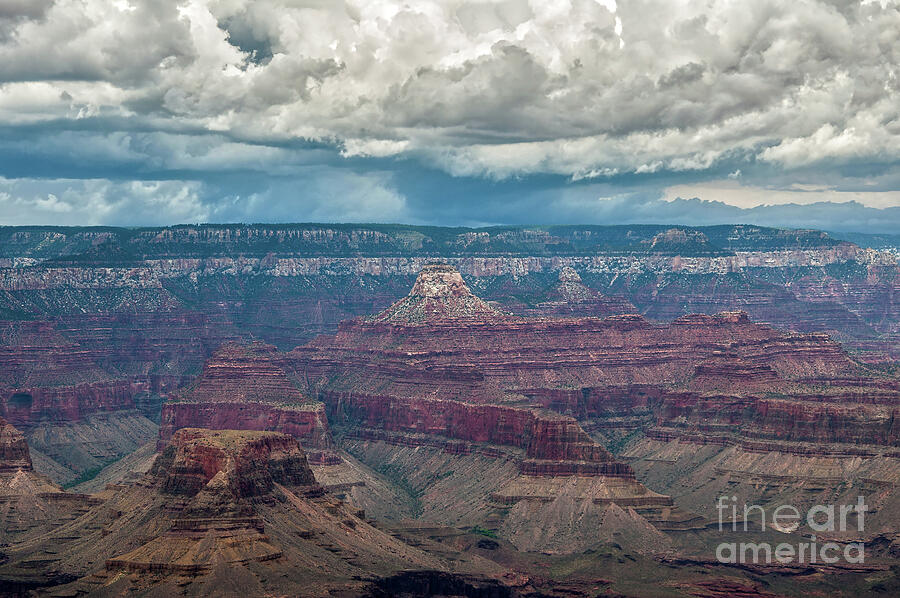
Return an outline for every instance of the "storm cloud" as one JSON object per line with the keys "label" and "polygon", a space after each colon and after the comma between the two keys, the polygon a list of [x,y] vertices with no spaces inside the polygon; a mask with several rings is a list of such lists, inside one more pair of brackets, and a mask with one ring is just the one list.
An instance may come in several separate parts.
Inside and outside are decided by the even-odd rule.
{"label": "storm cloud", "polygon": [[[0,3],[0,215],[3,223],[70,221],[129,224],[209,220],[367,220],[454,223],[520,222],[527,219],[609,222],[670,216],[675,219],[746,218],[777,195],[779,204],[845,204],[841,210],[806,208],[810,221],[847,225],[826,215],[900,207],[900,5],[897,1],[790,0],[742,2],[719,0],[421,1],[262,0],[13,0]],[[768,211],[777,224],[791,225],[804,218],[784,208]],[[717,203],[664,201],[694,195]],[[646,210],[648,201],[682,211]]]}

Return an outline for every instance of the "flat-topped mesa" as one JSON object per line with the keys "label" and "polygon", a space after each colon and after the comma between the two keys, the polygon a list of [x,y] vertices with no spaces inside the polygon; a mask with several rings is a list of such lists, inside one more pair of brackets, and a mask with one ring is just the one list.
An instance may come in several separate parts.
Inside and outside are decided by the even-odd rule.
{"label": "flat-topped mesa", "polygon": [[227,343],[220,348],[205,365],[201,375],[195,383],[171,395],[171,399],[176,400],[211,402],[254,402],[278,404],[289,403],[309,403],[310,401],[293,385],[284,372],[273,360],[277,356],[276,347],[259,342],[249,344]]}
{"label": "flat-topped mesa", "polygon": [[309,486],[315,484],[315,478],[307,462],[305,454],[296,439],[289,435],[275,432],[236,430],[211,430],[195,428],[184,428],[175,433],[170,444],[155,462],[150,474],[161,482],[163,493],[193,497],[211,485],[220,493],[226,490],[234,499],[251,498],[267,495],[272,492],[276,483],[287,486]]}
{"label": "flat-topped mesa", "polygon": [[443,322],[495,322],[508,320],[512,317],[492,307],[487,303],[473,294],[466,285],[459,271],[453,266],[442,264],[429,264],[422,268],[409,295],[378,314],[366,319],[370,322],[409,325],[439,324]]}
{"label": "flat-topped mesa", "polygon": [[309,399],[292,383],[285,372],[276,362],[277,354],[274,347],[259,342],[248,345],[229,343],[220,348],[207,364],[199,378],[187,388],[172,394],[162,408],[160,431],[160,449],[182,427],[200,427],[218,430],[239,430],[278,431],[302,440],[308,448],[328,449],[333,445],[323,404]]}
{"label": "flat-topped mesa", "polygon": [[32,471],[32,464],[29,449],[22,433],[2,418],[0,418],[0,473],[5,472],[23,470]]}

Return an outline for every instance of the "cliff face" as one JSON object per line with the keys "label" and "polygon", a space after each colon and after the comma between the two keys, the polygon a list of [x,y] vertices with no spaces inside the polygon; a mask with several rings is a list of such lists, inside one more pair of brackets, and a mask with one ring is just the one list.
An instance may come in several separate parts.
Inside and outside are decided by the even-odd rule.
{"label": "cliff face", "polygon": [[86,416],[94,413],[133,410],[137,408],[136,396],[148,392],[152,386],[150,381],[109,380],[107,381],[59,387],[26,387],[10,391],[3,411],[5,416],[17,425],[35,425],[41,422],[68,422],[80,420]]}
{"label": "cliff face", "polygon": [[0,419],[0,472],[16,470],[24,470],[31,471],[32,465],[29,450],[24,437],[17,429],[1,418]]}
{"label": "cliff face", "polygon": [[[825,396],[807,395],[789,395],[782,399],[757,396],[741,397],[717,394],[704,396],[688,393],[667,398],[659,408],[657,424],[662,427],[654,432],[661,438],[709,441],[724,444],[739,444],[747,440],[777,440],[826,444],[846,444],[850,452],[860,445],[891,447],[900,446],[900,429],[896,423],[900,413],[900,395],[894,393],[882,398],[883,404],[855,403],[851,396],[834,393]],[[815,448],[805,448],[810,452],[815,452]],[[822,455],[831,449],[823,448]]]}
{"label": "cliff face", "polygon": [[0,322],[0,414],[17,425],[25,425],[42,420],[78,420],[82,415],[99,411],[111,411],[134,408],[133,398],[138,392],[129,381],[115,379],[95,361],[95,355],[59,332],[51,322]]}
{"label": "cliff face", "polygon": [[283,432],[302,440],[307,447],[326,449],[332,446],[324,405],[311,400],[300,392],[277,363],[277,355],[274,347],[257,343],[245,346],[234,344],[224,345],[205,366],[199,378],[190,386],[171,395],[162,408],[160,432],[160,448],[182,427],[201,427],[213,429],[265,430]]}
{"label": "cliff face", "polygon": [[54,326],[60,335],[73,340],[82,348],[89,351],[91,359],[112,376],[128,378],[144,376],[158,376],[179,377],[199,369],[212,352],[223,344],[240,340],[243,336],[238,330],[226,305],[216,305],[200,310],[191,309],[179,301],[172,304],[144,306],[92,304],[80,306],[84,312],[54,314]]}
{"label": "cliff face", "polygon": [[173,437],[170,445],[157,460],[150,473],[159,479],[164,493],[194,497],[217,476],[224,477],[224,484],[216,484],[218,489],[229,492],[235,500],[271,494],[276,484],[292,486],[315,485],[315,479],[304,454],[296,439],[286,434],[230,430],[220,431],[192,428],[186,428],[178,431]]}
{"label": "cliff face", "polygon": [[[143,372],[126,375],[115,367],[101,349],[87,347],[72,339],[57,323],[48,321],[16,321],[0,323],[0,415],[19,428],[42,457],[36,464],[38,471],[52,477],[58,483],[69,482],[83,474],[124,456],[155,436],[158,428],[149,418],[158,419],[160,394],[183,384],[187,380],[179,374],[162,371],[151,373],[149,363]],[[115,343],[120,351],[127,351],[128,338]]]}
{"label": "cliff face", "polygon": [[[900,402],[900,389],[886,388],[876,395],[870,390],[878,381],[826,334],[783,331],[754,322],[742,311],[682,316],[668,324],[654,324],[635,314],[597,318],[550,319],[509,317],[476,321],[464,313],[458,320],[447,314],[430,322],[394,320],[378,316],[342,323],[335,336],[324,336],[286,355],[285,364],[310,382],[331,408],[381,400],[383,404],[371,406],[373,416],[361,415],[367,428],[382,420],[413,432],[435,433],[459,439],[506,443],[498,440],[504,428],[484,412],[468,418],[469,435],[431,414],[455,410],[444,403],[429,405],[431,398],[517,409],[535,406],[580,418],[599,420],[591,423],[600,427],[646,427],[649,421],[662,428],[675,428],[695,437],[767,438],[816,442],[868,442],[894,446],[893,414]],[[445,286],[447,295],[465,296],[470,292],[458,284]],[[498,436],[486,436],[474,422],[489,422]],[[525,425],[513,433],[524,438],[532,434]],[[562,442],[560,456],[578,444]],[[409,421],[400,425],[398,411]]]}
{"label": "cliff face", "polygon": [[402,447],[424,447],[492,468],[491,461],[515,465],[518,475],[490,489],[483,488],[497,512],[484,515],[503,521],[507,509],[521,502],[543,504],[554,499],[565,479],[571,481],[570,500],[560,509],[544,510],[527,525],[522,520],[507,525],[523,543],[528,531],[584,510],[599,518],[614,503],[638,509],[639,525],[670,525],[691,520],[691,516],[674,509],[670,498],[652,492],[635,480],[632,471],[591,438],[574,418],[546,409],[517,392],[526,384],[556,386],[609,374],[601,364],[610,359],[610,371],[647,360],[643,367],[655,371],[675,371],[688,366],[673,352],[646,356],[635,347],[635,357],[623,359],[619,353],[630,337],[654,343],[658,328],[637,316],[602,321],[598,319],[558,320],[529,319],[501,314],[477,300],[453,268],[432,266],[423,270],[410,295],[376,316],[344,323],[334,337],[323,337],[284,356],[284,365],[310,384],[312,390],[327,403],[332,421],[341,426],[346,436],[368,444],[396,446],[396,459],[408,463]]}
{"label": "cliff face", "polygon": [[51,322],[40,321],[0,322],[0,370],[3,374],[4,384],[13,387],[46,386],[63,386],[101,381],[110,377],[94,360],[95,355],[59,332]]}
{"label": "cliff face", "polygon": [[[610,474],[630,475],[628,467],[614,462],[614,458],[583,431],[575,420],[549,412],[543,413],[531,409],[490,405],[477,405],[456,401],[433,399],[403,399],[387,396],[331,396],[329,402],[334,405],[335,419],[342,424],[358,427],[357,434],[369,434],[374,438],[390,438],[380,432],[399,432],[413,434],[430,435],[473,443],[482,443],[515,447],[524,451],[524,458],[553,461],[576,461],[616,465],[605,471]],[[449,451],[467,452],[474,450],[471,445],[448,442],[442,446]],[[410,442],[415,442],[416,437],[410,436]],[[598,472],[604,471],[603,467],[597,467]]]}
{"label": "cliff face", "polygon": [[[367,523],[363,513],[326,492],[316,482],[296,439],[285,434],[253,431],[181,429],[147,474],[132,484],[111,486],[90,505],[82,505],[77,517],[71,515],[62,535],[57,528],[33,532],[27,541],[5,546],[0,576],[5,583],[54,585],[54,593],[87,594],[116,584],[117,591],[133,594],[151,592],[169,596],[175,587],[192,595],[313,595],[368,595],[374,580],[409,571],[440,572],[449,583],[467,579],[470,583],[493,582],[485,593],[476,588],[471,595],[496,595],[507,586],[500,582],[504,569],[482,558],[472,558],[443,545],[430,552],[431,541],[418,548]],[[392,594],[393,583],[380,584]]]}

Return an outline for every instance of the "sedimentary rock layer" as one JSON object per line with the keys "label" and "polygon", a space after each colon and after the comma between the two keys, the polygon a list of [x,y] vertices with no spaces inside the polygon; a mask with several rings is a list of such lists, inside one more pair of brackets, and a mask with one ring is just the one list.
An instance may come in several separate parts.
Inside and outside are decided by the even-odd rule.
{"label": "sedimentary rock layer", "polygon": [[332,445],[324,406],[301,393],[277,363],[274,347],[258,343],[248,345],[228,344],[222,347],[204,367],[202,374],[192,385],[169,396],[162,408],[160,434],[160,447],[164,446],[178,429],[186,427],[202,427],[214,429],[268,430],[287,433],[303,441],[306,447],[328,450]]}
{"label": "sedimentary rock layer", "polygon": [[23,470],[32,470],[32,464],[27,444],[23,435],[15,428],[0,417],[0,471]]}
{"label": "sedimentary rock layer", "polygon": [[0,583],[18,587],[47,583],[61,585],[54,593],[89,594],[93,592],[156,593],[168,596],[175,587],[190,594],[211,595],[240,593],[309,596],[334,595],[364,595],[373,580],[406,571],[438,571],[489,580],[500,589],[504,569],[489,562],[438,548],[434,554],[407,544],[368,523],[363,513],[328,494],[316,483],[296,438],[273,432],[184,429],[177,432],[149,472],[135,484],[110,487],[76,519],[61,529],[36,535],[4,548],[4,559],[0,566]]}

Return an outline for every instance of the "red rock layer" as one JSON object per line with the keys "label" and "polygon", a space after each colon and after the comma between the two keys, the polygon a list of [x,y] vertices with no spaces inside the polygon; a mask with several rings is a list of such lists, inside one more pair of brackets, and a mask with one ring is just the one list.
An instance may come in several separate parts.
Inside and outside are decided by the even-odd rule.
{"label": "red rock layer", "polygon": [[227,342],[235,342],[241,338],[228,315],[211,310],[207,313],[187,310],[182,306],[171,306],[157,311],[111,310],[100,313],[75,313],[57,317],[55,325],[60,334],[74,341],[112,376],[125,377],[160,374],[180,376],[200,368],[215,349]]}
{"label": "red rock layer", "polygon": [[50,322],[0,322],[0,414],[16,425],[28,427],[42,421],[77,421],[92,413],[139,409],[152,412],[152,406],[143,404],[160,393],[181,385],[184,381],[183,376],[167,372],[131,374],[115,374],[100,365],[104,358],[101,352],[89,349],[61,334],[57,326]]}
{"label": "red rock layer", "polygon": [[464,326],[451,320],[427,326],[401,325],[358,320],[342,323],[335,337],[321,337],[290,354],[290,358],[318,377],[335,368],[369,369],[380,383],[396,378],[398,385],[410,386],[420,377],[432,383],[437,373],[445,372],[448,382],[462,374],[473,382],[491,381],[508,388],[524,386],[587,386],[640,384],[679,384],[691,378],[701,361],[725,352],[755,367],[769,367],[784,379],[849,375],[860,369],[831,338],[818,333],[804,334],[778,331],[749,321],[745,314],[727,313],[714,316],[685,316],[668,325],[653,325],[639,316],[615,316],[603,320],[591,318],[564,320],[521,320],[480,324],[468,323]]}
{"label": "red rock layer", "polygon": [[200,377],[189,387],[172,394],[162,408],[160,432],[160,446],[164,446],[179,428],[200,427],[212,429],[261,430],[284,432],[302,440],[306,446],[327,449],[332,445],[324,406],[309,399],[298,390],[275,361],[277,357],[274,347],[260,343],[248,345],[225,344],[206,365]]}
{"label": "red rock layer", "polygon": [[762,380],[746,379],[747,369],[738,372],[699,376],[689,383],[698,390],[669,389],[657,386],[586,387],[578,390],[538,388],[522,390],[524,394],[545,408],[572,415],[580,420],[590,419],[593,427],[626,429],[653,425],[661,427],[669,437],[705,444],[735,444],[751,439],[766,439],[796,442],[847,443],[898,446],[900,430],[895,422],[900,421],[900,391],[894,382],[882,380],[846,379],[807,381],[811,384],[785,386],[783,380],[772,386],[762,382],[772,375],[764,371],[761,375]]}
{"label": "red rock layer", "polygon": [[29,387],[10,390],[6,391],[5,404],[0,406],[5,417],[17,425],[33,425],[42,421],[77,421],[89,414],[106,411],[132,410],[136,408],[135,397],[150,387],[149,382],[130,382],[126,380],[111,380],[99,382],[57,387]]}
{"label": "red rock layer", "polygon": [[696,366],[693,377],[689,384],[690,388],[700,390],[726,390],[737,388],[745,390],[766,388],[773,391],[783,385],[771,365],[754,363],[744,359],[733,353],[723,353],[713,355]]}
{"label": "red rock layer", "polygon": [[0,372],[4,384],[13,387],[46,386],[62,386],[101,381],[111,377],[94,360],[94,355],[88,350],[60,334],[53,323],[40,321],[0,322]]}
{"label": "red rock layer", "polygon": [[[678,427],[690,434],[719,442],[722,437],[767,438],[798,441],[869,442],[892,445],[898,440],[893,424],[900,399],[900,389],[882,384],[844,352],[840,345],[825,334],[787,332],[751,322],[745,313],[684,316],[667,325],[653,324],[636,315],[558,320],[513,318],[483,322],[447,315],[429,322],[402,322],[378,317],[341,323],[337,335],[319,338],[285,356],[285,366],[311,382],[329,404],[336,397],[393,397],[412,414],[415,431],[426,433],[431,416],[407,405],[428,404],[421,399],[451,399],[461,403],[511,407],[542,407],[580,419],[593,418],[600,427]],[[468,438],[437,424],[438,433],[455,438]],[[560,442],[569,451],[578,451],[571,442]]]}
{"label": "red rock layer", "polygon": [[220,472],[225,476],[228,488],[235,499],[258,497],[272,492],[276,483],[286,485],[315,485],[315,478],[296,439],[286,434],[230,430],[219,431],[191,428],[185,428],[174,434],[170,445],[153,466],[151,474],[162,479],[162,488],[165,493],[193,496],[202,490]]}
{"label": "red rock layer", "polygon": [[799,442],[838,443],[900,446],[900,397],[895,397],[890,405],[864,405],[840,402],[839,396],[833,397],[837,402],[818,402],[807,396],[779,399],[759,397],[703,396],[688,393],[665,401],[660,409],[658,424],[701,435],[728,438],[767,439]]}
{"label": "red rock layer", "polygon": [[615,463],[615,459],[601,446],[595,443],[573,419],[555,414],[524,408],[471,404],[458,401],[434,399],[401,399],[387,396],[359,395],[332,395],[325,398],[333,407],[334,417],[338,422],[367,429],[430,435],[470,442],[511,446],[524,450],[527,458],[535,460],[560,461],[576,461],[621,466],[608,468],[611,473],[630,474],[628,467]]}
{"label": "red rock layer", "polygon": [[184,402],[164,404],[161,417],[160,434],[160,448],[180,429],[188,427],[202,427],[214,430],[254,430],[283,432],[303,441],[304,446],[325,449],[330,448],[332,444],[325,408],[321,403],[292,406],[277,406],[261,403],[223,402],[214,403],[194,403]]}

